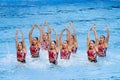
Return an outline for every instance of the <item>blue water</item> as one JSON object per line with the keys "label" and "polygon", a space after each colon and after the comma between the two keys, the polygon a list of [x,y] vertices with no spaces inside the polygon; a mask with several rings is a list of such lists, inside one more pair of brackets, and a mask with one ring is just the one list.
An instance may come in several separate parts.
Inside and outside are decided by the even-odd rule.
{"label": "blue water", "polygon": [[[31,1],[25,0],[0,0],[0,80],[54,80],[120,80],[120,39],[119,35],[120,31],[120,0],[66,0],[34,0],[36,1],[30,0]],[[71,56],[71,59],[68,61],[66,61],[58,59],[58,65],[53,65],[48,62],[48,56],[46,51],[41,51],[40,54],[40,58],[36,59],[32,59],[30,55],[29,48],[29,44],[28,35],[31,28],[33,24],[37,23],[41,26],[45,19],[46,20],[48,21],[51,28],[55,28],[59,35],[64,26],[65,28],[70,20],[74,23],[77,33],[77,37],[79,45],[79,48],[77,54]],[[97,31],[99,36],[102,34],[106,35],[105,29],[105,25],[108,24],[109,26],[110,31],[110,35],[109,46],[107,52],[107,56],[104,58],[99,58],[98,56],[98,62],[96,63],[92,63],[88,62],[86,52],[86,38],[88,29],[94,24],[95,22],[97,25]],[[15,30],[17,29],[22,29],[24,33],[25,38],[25,42],[27,46],[27,60],[26,58],[27,63],[25,64],[18,63],[16,60],[15,39]],[[37,31],[34,31],[33,36],[40,36],[37,34],[39,30],[35,30]],[[93,33],[91,33],[91,39],[94,39]],[[52,38],[54,39],[56,35],[52,34]]]}

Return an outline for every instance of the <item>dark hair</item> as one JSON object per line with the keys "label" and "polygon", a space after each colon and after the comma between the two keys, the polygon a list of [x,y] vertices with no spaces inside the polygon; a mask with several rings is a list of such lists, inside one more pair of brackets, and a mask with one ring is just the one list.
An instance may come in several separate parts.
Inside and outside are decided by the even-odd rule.
{"label": "dark hair", "polygon": [[21,40],[19,43],[23,44],[23,42]]}
{"label": "dark hair", "polygon": [[22,46],[23,48],[23,42],[21,41],[17,43],[20,43]]}
{"label": "dark hair", "polygon": [[68,43],[70,41],[66,40],[64,40]]}
{"label": "dark hair", "polygon": [[93,40],[89,40],[92,41],[95,45],[95,41]]}
{"label": "dark hair", "polygon": [[101,35],[104,39],[105,41],[105,36],[103,35]]}
{"label": "dark hair", "polygon": [[73,37],[74,39],[74,35],[70,35]]}
{"label": "dark hair", "polygon": [[56,45],[56,41],[55,40],[51,41],[54,42]]}
{"label": "dark hair", "polygon": [[44,33],[48,35],[50,33],[46,32]]}
{"label": "dark hair", "polygon": [[48,35],[48,32],[45,33]]}
{"label": "dark hair", "polygon": [[34,38],[38,40],[38,37],[34,37]]}

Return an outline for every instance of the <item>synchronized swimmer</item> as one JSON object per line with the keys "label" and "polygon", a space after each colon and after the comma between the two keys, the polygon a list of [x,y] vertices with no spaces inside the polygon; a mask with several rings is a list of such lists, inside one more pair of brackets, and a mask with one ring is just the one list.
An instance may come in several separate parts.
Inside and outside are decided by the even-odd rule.
{"label": "synchronized swimmer", "polygon": [[[109,33],[108,25],[106,25],[107,35],[107,37],[106,37],[103,35],[100,36],[100,40],[98,40],[98,38],[96,30],[96,24],[95,24],[89,29],[87,37],[87,48],[88,60],[92,62],[97,62],[97,54],[99,57],[103,57],[106,56],[106,53],[108,45],[110,32]],[[96,41],[92,40],[90,40],[90,31],[93,30],[94,32]]]}
{"label": "synchronized swimmer", "polygon": [[[78,43],[77,39],[76,32],[74,25],[72,22],[69,22],[67,27],[62,30],[60,34],[60,37],[58,37],[58,35],[55,29],[51,29],[47,21],[46,20],[42,26],[42,28],[40,28],[40,26],[36,24],[34,24],[29,33],[29,37],[30,49],[31,57],[34,58],[38,58],[40,55],[40,49],[48,51],[48,56],[50,64],[51,63],[56,64],[59,62],[57,61],[59,52],[60,52],[60,59],[69,60],[71,55],[76,53],[78,48]],[[91,62],[97,62],[97,56],[101,57],[105,57],[106,56],[106,52],[108,47],[109,38],[110,34],[109,30],[108,25],[106,25],[107,35],[106,37],[103,35],[100,36],[100,39],[98,39],[97,31],[96,28],[96,24],[95,24],[88,30],[87,39],[87,50],[88,60]],[[24,39],[24,35],[22,31],[23,30],[20,30],[22,37],[22,41],[18,42],[18,30],[16,30],[16,45],[17,57],[17,61],[24,63],[26,62],[26,53],[27,53],[25,44]],[[35,29],[36,27],[39,31],[40,35],[39,39],[38,37],[32,37],[33,30]],[[95,36],[95,40],[90,40],[90,32],[93,31]],[[64,32],[66,32],[66,38],[63,42],[62,40],[62,37]],[[55,33],[56,40],[52,39],[51,38],[51,34],[54,33]],[[47,32],[44,32],[44,28],[45,24],[47,27]],[[70,27],[72,27],[72,32],[70,31]]]}
{"label": "synchronized swimmer", "polygon": [[25,60],[26,54],[26,49],[24,41],[24,36],[22,30],[20,30],[22,37],[22,41],[18,42],[18,30],[16,30],[16,45],[17,57],[17,61],[25,63],[27,61]]}

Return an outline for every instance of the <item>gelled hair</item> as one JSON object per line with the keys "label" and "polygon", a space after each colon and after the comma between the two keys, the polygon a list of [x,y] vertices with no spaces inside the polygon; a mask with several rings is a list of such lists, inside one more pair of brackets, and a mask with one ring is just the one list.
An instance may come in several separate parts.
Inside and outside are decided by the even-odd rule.
{"label": "gelled hair", "polygon": [[56,41],[55,40],[51,41],[54,42],[56,45]]}
{"label": "gelled hair", "polygon": [[33,37],[37,40],[38,40],[38,37]]}
{"label": "gelled hair", "polygon": [[69,41],[67,40],[65,40],[67,43],[67,45]]}
{"label": "gelled hair", "polygon": [[47,33],[46,31],[45,34],[49,35],[48,31]]}
{"label": "gelled hair", "polygon": [[103,35],[101,35],[104,39],[105,41],[105,36]]}
{"label": "gelled hair", "polygon": [[70,35],[73,37],[74,39],[74,35]]}
{"label": "gelled hair", "polygon": [[19,45],[19,43],[22,45],[22,49],[23,47],[23,42],[21,41],[17,44]]}
{"label": "gelled hair", "polygon": [[95,45],[95,41],[93,40],[89,40],[92,41]]}

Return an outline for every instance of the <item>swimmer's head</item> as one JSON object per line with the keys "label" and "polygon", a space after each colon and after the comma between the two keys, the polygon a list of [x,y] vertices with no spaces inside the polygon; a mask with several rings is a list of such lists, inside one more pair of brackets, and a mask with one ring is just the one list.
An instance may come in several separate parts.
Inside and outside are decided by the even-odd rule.
{"label": "swimmer's head", "polygon": [[48,38],[48,33],[46,32],[44,33],[43,34],[43,38],[42,36],[43,40],[47,40]]}
{"label": "swimmer's head", "polygon": [[54,39],[52,42],[51,40],[50,47],[51,49],[55,49],[56,45],[56,41]]}
{"label": "swimmer's head", "polygon": [[100,41],[99,42],[100,44],[104,43],[105,39],[105,36],[103,35],[100,36]]}
{"label": "swimmer's head", "polygon": [[34,37],[32,40],[32,44],[35,45],[38,43],[38,37]]}
{"label": "swimmer's head", "polygon": [[23,48],[23,44],[24,43],[20,42],[18,44],[18,50],[22,50]]}
{"label": "swimmer's head", "polygon": [[67,40],[65,40],[62,45],[64,47],[62,48],[67,48],[68,44],[69,41]]}
{"label": "swimmer's head", "polygon": [[89,43],[89,48],[92,49],[95,45],[95,41],[94,40],[90,40]]}

